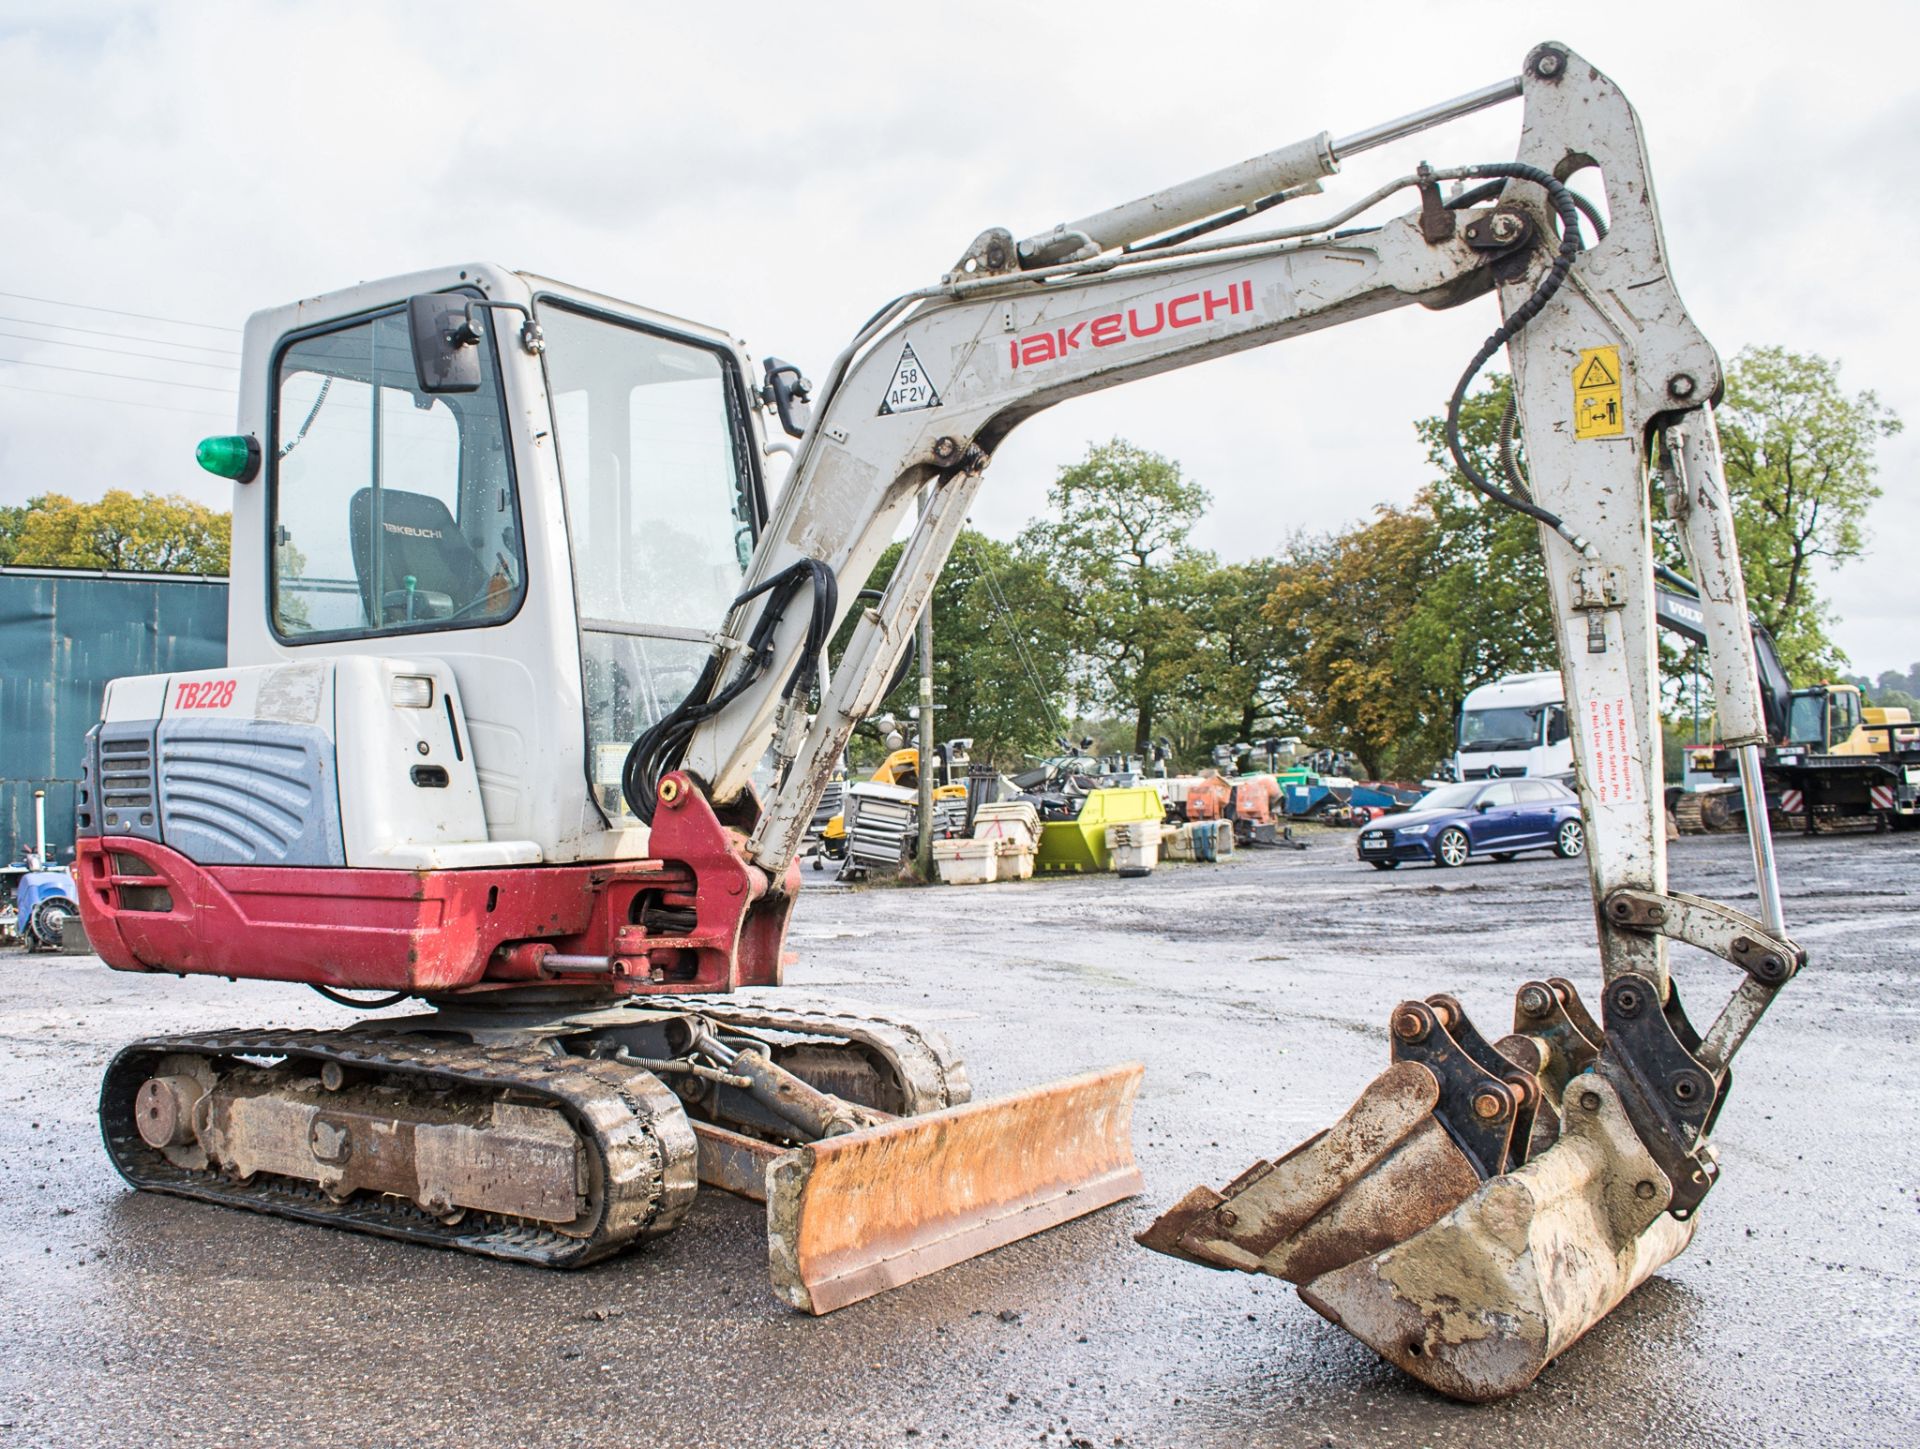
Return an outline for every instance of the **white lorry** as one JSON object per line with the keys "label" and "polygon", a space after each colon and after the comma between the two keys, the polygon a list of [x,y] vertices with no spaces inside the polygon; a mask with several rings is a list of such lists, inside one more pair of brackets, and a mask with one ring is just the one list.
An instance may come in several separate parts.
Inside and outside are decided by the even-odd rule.
{"label": "white lorry", "polygon": [[1458,717],[1453,768],[1455,778],[1464,781],[1523,776],[1572,778],[1573,750],[1569,735],[1561,674],[1556,670],[1508,675],[1469,692]]}

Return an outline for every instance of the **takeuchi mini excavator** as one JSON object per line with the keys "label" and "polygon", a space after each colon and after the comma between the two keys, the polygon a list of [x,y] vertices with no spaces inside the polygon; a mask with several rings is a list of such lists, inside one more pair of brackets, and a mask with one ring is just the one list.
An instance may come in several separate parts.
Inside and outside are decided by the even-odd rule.
{"label": "takeuchi mini excavator", "polygon": [[[1783,931],[1763,808],[1750,808],[1759,915],[1666,889],[1649,484],[1656,473],[1691,561],[1725,740],[1742,750],[1750,798],[1765,730],[1712,408],[1722,367],[1675,291],[1636,114],[1612,82],[1562,45],[1544,44],[1514,78],[1338,140],[1327,134],[1026,238],[984,230],[943,277],[880,308],[813,388],[775,359],[758,382],[731,334],[524,273],[471,264],[370,283],[254,315],[246,331],[237,434],[202,444],[202,463],[235,480],[229,668],[115,681],[90,744],[76,875],[89,938],[117,970],[283,980],[359,1006],[419,999],[424,1010],[336,1031],[216,1029],[131,1043],[107,1068],[99,1108],[111,1160],[138,1187],[524,1262],[575,1266],[675,1228],[703,1185],[766,1199],[773,1281],[785,1301],[818,1314],[1138,1192],[1129,1121],[1141,1068],[1127,1064],[976,1104],[955,1049],[923,1025],[779,990],[801,840],[851,732],[880,703],[996,449],[1021,419],[1080,394],[1407,305],[1447,309],[1492,294],[1504,317],[1453,387],[1448,426],[1456,463],[1494,505],[1534,517],[1548,566],[1596,907],[1603,978],[1592,1008],[1566,979],[1521,984],[1512,1034],[1479,1031],[1451,996],[1407,1000],[1390,1019],[1390,1065],[1331,1129],[1217,1191],[1197,1188],[1143,1234],[1148,1245],[1205,1264],[1288,1277],[1311,1305],[1419,1379],[1467,1400],[1512,1393],[1688,1243],[1718,1171],[1710,1137],[1737,1049],[1804,957]],[[1369,148],[1515,97],[1525,105],[1517,160],[1426,166],[1296,224],[1328,176]],[[1485,477],[1458,444],[1458,411],[1476,373],[1504,346],[1526,453]],[[1673,940],[1730,963],[1740,984],[1703,1034],[1691,1026],[1667,963]],[[778,498],[762,482],[769,417],[799,442]],[[885,546],[904,528],[904,554],[877,602],[855,599]],[[822,685],[822,651],[856,606],[849,645]]]}

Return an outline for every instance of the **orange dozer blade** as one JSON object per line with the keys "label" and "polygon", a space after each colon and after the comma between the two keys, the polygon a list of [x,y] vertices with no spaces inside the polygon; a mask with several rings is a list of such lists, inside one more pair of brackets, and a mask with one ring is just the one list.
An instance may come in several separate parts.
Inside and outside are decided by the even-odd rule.
{"label": "orange dozer blade", "polygon": [[767,1170],[770,1267],[775,1294],[796,1309],[822,1315],[1140,1193],[1143,1184],[1130,1145],[1132,1109],[1144,1067],[1130,1063],[1066,1079],[993,1101],[971,1103],[833,1137],[781,1154]]}

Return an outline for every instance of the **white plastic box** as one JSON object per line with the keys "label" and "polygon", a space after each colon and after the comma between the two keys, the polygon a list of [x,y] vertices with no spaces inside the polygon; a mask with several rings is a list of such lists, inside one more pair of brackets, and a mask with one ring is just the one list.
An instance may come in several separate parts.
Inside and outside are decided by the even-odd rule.
{"label": "white plastic box", "polygon": [[936,871],[941,881],[950,884],[975,884],[991,882],[999,877],[999,842],[992,840],[952,839],[933,841],[933,855]]}

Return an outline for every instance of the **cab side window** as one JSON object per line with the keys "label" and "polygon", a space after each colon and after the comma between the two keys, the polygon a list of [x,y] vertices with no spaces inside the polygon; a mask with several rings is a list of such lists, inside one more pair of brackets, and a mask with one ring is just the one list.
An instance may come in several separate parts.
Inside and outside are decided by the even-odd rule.
{"label": "cab side window", "polygon": [[1503,782],[1487,786],[1478,797],[1477,804],[1489,805],[1496,808],[1510,806],[1516,803],[1515,784]]}
{"label": "cab side window", "polygon": [[517,505],[490,342],[481,342],[482,386],[476,393],[433,395],[418,392],[404,312],[398,310],[300,339],[283,350],[277,367],[270,508],[272,535],[270,606],[275,633],[289,643],[501,623],[516,612],[525,588]]}

